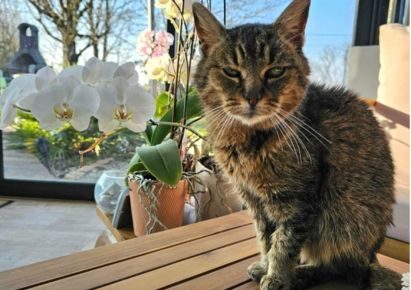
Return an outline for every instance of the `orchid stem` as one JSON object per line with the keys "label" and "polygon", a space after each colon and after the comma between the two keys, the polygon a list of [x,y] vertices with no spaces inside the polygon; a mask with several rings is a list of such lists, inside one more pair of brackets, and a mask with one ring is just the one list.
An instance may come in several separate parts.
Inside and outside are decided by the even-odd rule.
{"label": "orchid stem", "polygon": [[27,113],[31,113],[31,110],[23,108],[15,104],[13,104],[13,107],[19,110]]}
{"label": "orchid stem", "polygon": [[198,118],[194,119],[188,123],[187,122],[187,126],[189,126],[195,123],[204,118],[204,115],[199,116]]}
{"label": "orchid stem", "polygon": [[190,131],[203,140],[207,141],[205,137],[204,137],[199,133],[190,127],[189,126],[174,122],[169,122],[161,121],[157,122],[153,120],[150,120],[150,122],[154,125],[165,125],[179,127],[183,128]]}
{"label": "orchid stem", "polygon": [[84,150],[80,151],[79,150],[80,158],[80,166],[81,168],[84,164],[84,154],[85,154],[94,150],[96,146],[97,146],[107,138],[112,132],[104,132],[91,146]]}

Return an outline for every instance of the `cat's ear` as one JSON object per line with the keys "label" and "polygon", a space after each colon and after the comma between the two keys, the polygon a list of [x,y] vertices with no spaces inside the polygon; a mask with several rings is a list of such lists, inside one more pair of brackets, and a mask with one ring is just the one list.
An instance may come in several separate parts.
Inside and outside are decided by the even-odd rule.
{"label": "cat's ear", "polygon": [[279,33],[298,48],[301,49],[304,44],[304,33],[308,17],[310,4],[310,0],[293,0],[285,10],[280,16],[274,24]]}
{"label": "cat's ear", "polygon": [[204,54],[207,54],[210,48],[219,42],[224,38],[226,33],[225,29],[221,23],[209,12],[209,10],[199,3],[194,3],[192,8],[194,17],[194,21],[198,37],[199,37],[201,48]]}

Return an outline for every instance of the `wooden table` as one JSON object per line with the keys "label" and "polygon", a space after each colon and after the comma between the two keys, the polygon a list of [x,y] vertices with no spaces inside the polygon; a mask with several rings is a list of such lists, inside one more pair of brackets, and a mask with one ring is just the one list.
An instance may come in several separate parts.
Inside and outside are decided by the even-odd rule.
{"label": "wooden table", "polygon": [[[156,289],[160,288],[175,289],[258,289],[257,285],[249,280],[246,273],[247,266],[252,262],[258,259],[258,251],[255,239],[255,232],[250,218],[246,212],[240,212],[211,220],[125,241],[83,252],[7,271],[0,273],[0,289],[32,288],[39,289],[87,289],[92,288],[115,289]],[[379,255],[382,264],[400,273],[408,272],[409,264]]]}
{"label": "wooden table", "polygon": [[112,215],[107,214],[102,211],[97,205],[96,207],[96,213],[99,218],[104,224],[107,228],[108,231],[113,235],[117,242],[118,242],[134,238],[136,238],[136,237],[131,226],[129,227],[117,229],[112,226]]}

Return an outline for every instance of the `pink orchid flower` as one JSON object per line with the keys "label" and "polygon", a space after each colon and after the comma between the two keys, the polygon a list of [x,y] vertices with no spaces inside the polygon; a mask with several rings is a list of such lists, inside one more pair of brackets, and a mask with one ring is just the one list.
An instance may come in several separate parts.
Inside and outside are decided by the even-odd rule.
{"label": "pink orchid flower", "polygon": [[167,53],[170,47],[174,43],[174,39],[173,35],[167,32],[163,31],[158,31],[154,36],[154,31],[149,31],[151,30],[146,29],[139,35],[138,40],[138,50],[141,55],[148,57],[158,57],[162,56]]}

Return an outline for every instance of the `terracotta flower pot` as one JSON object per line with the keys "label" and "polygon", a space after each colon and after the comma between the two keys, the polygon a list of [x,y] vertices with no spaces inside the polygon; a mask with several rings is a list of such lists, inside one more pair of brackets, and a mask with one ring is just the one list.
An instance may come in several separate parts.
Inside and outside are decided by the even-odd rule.
{"label": "terracotta flower pot", "polygon": [[[136,236],[147,235],[147,230],[151,229],[150,233],[156,232],[177,227],[183,225],[185,199],[188,192],[188,185],[186,180],[181,180],[175,187],[171,187],[164,185],[161,190],[161,183],[157,183],[153,186],[158,202],[158,204],[155,216],[158,221],[152,218],[149,224],[148,223],[150,219],[146,209],[148,209],[154,204],[150,204],[148,194],[142,190],[138,191],[139,185],[137,182],[130,182],[129,184],[131,189],[130,200],[134,232]],[[166,227],[165,229],[162,225]]]}

